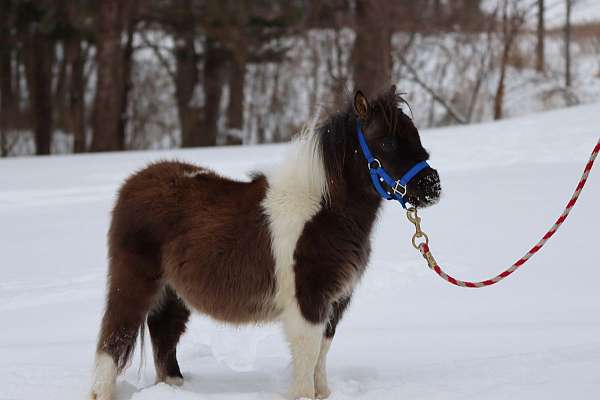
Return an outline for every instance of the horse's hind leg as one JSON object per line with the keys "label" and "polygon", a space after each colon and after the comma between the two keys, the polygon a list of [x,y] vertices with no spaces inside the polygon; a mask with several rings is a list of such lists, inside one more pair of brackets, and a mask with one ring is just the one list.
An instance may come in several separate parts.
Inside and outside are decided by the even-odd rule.
{"label": "horse's hind leg", "polygon": [[133,352],[139,330],[143,327],[143,323],[147,313],[155,302],[162,284],[160,280],[160,266],[155,263],[152,258],[126,251],[116,251],[111,254],[111,260],[109,270],[109,280],[106,307],[102,323],[97,347],[95,371],[91,397],[95,400],[112,400],[117,376],[126,366]]}
{"label": "horse's hind leg", "polygon": [[153,347],[155,364],[157,376],[157,382],[165,382],[169,384],[182,385],[183,379],[176,357],[176,347],[180,337],[185,332],[186,324],[190,315],[190,311],[184,303],[177,295],[171,287],[165,286],[161,299],[149,314],[147,320]]}

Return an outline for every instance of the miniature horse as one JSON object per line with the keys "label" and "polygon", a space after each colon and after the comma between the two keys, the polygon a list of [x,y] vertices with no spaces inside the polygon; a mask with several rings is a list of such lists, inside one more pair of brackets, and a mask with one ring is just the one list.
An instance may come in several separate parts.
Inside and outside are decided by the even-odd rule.
{"label": "miniature horse", "polygon": [[[180,162],[158,162],[131,176],[121,188],[113,213],[109,236],[109,268],[107,301],[98,342],[92,396],[95,400],[112,400],[117,375],[125,368],[132,353],[138,332],[148,323],[158,381],[181,385],[183,378],[176,357],[176,346],[185,329],[192,309],[220,321],[236,324],[281,320],[291,350],[293,369],[292,397],[297,398],[326,398],[329,394],[325,369],[326,357],[338,323],[350,301],[354,288],[368,264],[371,231],[382,201],[370,182],[368,170],[355,133],[358,111],[366,139],[375,156],[392,176],[402,176],[414,163],[429,159],[413,123],[399,108],[401,100],[394,87],[370,103],[359,91],[346,110],[332,115],[316,129],[305,131],[295,143],[294,151],[283,165],[270,174],[253,176],[250,182],[232,181],[204,168]],[[428,166],[408,184],[405,200],[418,207],[429,206],[438,200],[441,190],[438,173]]]}

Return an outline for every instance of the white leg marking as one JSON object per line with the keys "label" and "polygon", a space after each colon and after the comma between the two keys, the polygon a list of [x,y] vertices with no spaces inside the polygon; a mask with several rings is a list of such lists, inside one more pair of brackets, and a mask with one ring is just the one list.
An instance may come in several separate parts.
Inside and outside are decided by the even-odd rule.
{"label": "white leg marking", "polygon": [[281,311],[288,309],[295,297],[295,282],[293,268],[293,256],[296,245],[305,225],[321,208],[322,200],[327,197],[327,182],[319,142],[314,132],[306,130],[294,144],[286,163],[275,172],[267,175],[269,187],[262,204],[263,210],[268,218],[271,236],[272,248],[275,264],[277,291],[274,301],[276,308]]}
{"label": "white leg marking", "polygon": [[104,352],[99,352],[96,356],[95,369],[92,388],[91,398],[94,400],[112,400],[116,384],[117,368],[115,363],[110,355]]}
{"label": "white leg marking", "polygon": [[303,318],[297,305],[293,303],[283,314],[282,318],[284,326],[284,330],[291,349],[293,372],[293,381],[291,391],[291,395],[293,399],[315,399],[315,369],[319,355],[322,337],[324,330],[324,324],[314,324],[310,323]]}
{"label": "white leg marking", "polygon": [[328,385],[326,367],[326,361],[328,352],[331,345],[332,340],[323,336],[319,356],[315,371],[315,390],[317,399],[324,399],[328,398],[331,392],[330,391]]}

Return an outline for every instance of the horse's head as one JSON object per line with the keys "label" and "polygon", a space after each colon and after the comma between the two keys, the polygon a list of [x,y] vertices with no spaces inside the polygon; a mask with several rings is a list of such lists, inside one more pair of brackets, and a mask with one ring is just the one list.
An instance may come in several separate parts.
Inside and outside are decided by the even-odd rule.
{"label": "horse's head", "polygon": [[[394,180],[398,180],[419,162],[428,160],[429,154],[422,146],[419,133],[411,118],[403,112],[401,105],[406,102],[396,91],[395,85],[389,91],[370,101],[360,91],[356,92],[354,99],[354,110],[360,122],[368,148],[381,165]],[[441,194],[441,188],[440,179],[437,171],[427,166],[409,181],[404,198],[410,204],[417,207],[426,207],[434,204],[438,201]],[[366,167],[364,158],[359,158],[358,163],[364,163],[360,167],[365,175]],[[371,185],[370,179],[367,179],[365,184]]]}

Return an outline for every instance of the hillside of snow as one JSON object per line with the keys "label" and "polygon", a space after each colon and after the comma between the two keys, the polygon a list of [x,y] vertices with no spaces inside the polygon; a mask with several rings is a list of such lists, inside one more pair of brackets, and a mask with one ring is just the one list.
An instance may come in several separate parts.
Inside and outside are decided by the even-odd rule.
{"label": "hillside of snow", "polygon": [[[368,272],[357,291],[350,309],[339,327],[328,361],[332,400],[437,399],[600,399],[600,251],[598,229],[600,222],[600,172],[595,169],[571,217],[542,251],[517,273],[498,285],[480,290],[452,287],[431,272],[410,244],[412,229],[398,204],[386,204],[373,239],[374,251]],[[152,160],[177,158],[209,166],[226,175],[243,179],[249,171],[270,168],[282,159],[286,144],[249,147],[3,159],[0,164],[0,399],[84,399],[89,391],[95,343],[103,306],[106,264],[106,233],[115,192],[125,177]],[[563,209],[600,134],[600,103],[494,123],[423,131],[422,140],[432,154],[431,163],[440,172],[444,193],[440,204],[420,214],[439,263],[459,279],[483,279],[504,269],[536,242]],[[118,400],[151,400],[283,400],[290,380],[289,354],[279,326],[231,328],[195,314],[179,347],[179,359],[186,382],[182,388],[155,385],[150,346],[145,347],[146,366],[140,369],[139,351],[118,384]]]}

